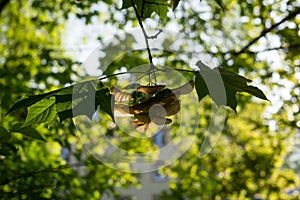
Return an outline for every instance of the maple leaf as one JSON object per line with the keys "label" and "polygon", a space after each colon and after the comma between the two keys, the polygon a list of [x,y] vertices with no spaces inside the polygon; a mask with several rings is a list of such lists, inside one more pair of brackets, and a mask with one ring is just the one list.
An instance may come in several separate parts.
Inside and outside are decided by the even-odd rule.
{"label": "maple leaf", "polygon": [[199,67],[200,71],[197,71],[195,75],[196,76],[195,81],[195,86],[199,101],[207,95],[209,95],[218,106],[223,105],[229,106],[231,108],[236,112],[237,101],[236,96],[236,92],[245,92],[249,94],[264,100],[268,100],[264,93],[258,88],[247,84],[251,82],[251,80],[244,77],[233,72],[227,70],[223,68],[216,68],[212,69],[200,61],[198,61],[196,65]]}

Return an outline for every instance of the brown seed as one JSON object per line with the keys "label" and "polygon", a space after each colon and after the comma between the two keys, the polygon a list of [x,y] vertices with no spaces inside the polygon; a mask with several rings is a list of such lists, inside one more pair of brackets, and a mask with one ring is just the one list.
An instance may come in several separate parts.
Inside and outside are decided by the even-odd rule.
{"label": "brown seed", "polygon": [[142,113],[140,114],[134,115],[135,118],[139,121],[145,123],[150,123],[151,121],[151,119],[148,113]]}
{"label": "brown seed", "polygon": [[169,116],[174,115],[180,111],[180,101],[178,100],[172,103],[173,104],[168,104],[164,106],[165,110],[166,110],[167,116]]}
{"label": "brown seed", "polygon": [[162,117],[160,116],[154,116],[154,118],[152,118],[152,122],[153,122],[158,125],[170,124],[172,121],[171,119]]}
{"label": "brown seed", "polygon": [[192,80],[187,83],[179,87],[172,90],[174,94],[175,93],[180,95],[187,94],[193,91],[194,85],[194,81]]}
{"label": "brown seed", "polygon": [[149,94],[152,95],[156,93],[166,87],[164,86],[166,85],[156,85],[154,86],[139,86],[141,87],[137,88],[137,91],[147,93],[145,94]]}

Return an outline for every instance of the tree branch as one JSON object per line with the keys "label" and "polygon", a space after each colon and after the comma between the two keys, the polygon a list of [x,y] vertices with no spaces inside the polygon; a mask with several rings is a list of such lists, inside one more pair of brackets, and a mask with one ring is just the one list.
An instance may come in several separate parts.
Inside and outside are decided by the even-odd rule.
{"label": "tree branch", "polygon": [[256,51],[250,51],[246,50],[244,51],[245,53],[256,54],[269,51],[284,50],[292,49],[295,48],[299,48],[300,46],[300,44],[292,44],[294,45],[284,46],[284,45],[282,46],[274,47],[260,50]]}
{"label": "tree branch", "polygon": [[145,72],[137,72],[131,71],[133,72],[121,72],[113,74],[108,75],[100,78],[97,80],[101,80],[100,81],[108,78],[121,75],[128,74],[148,74]]}
{"label": "tree branch", "polygon": [[265,36],[266,34],[270,32],[274,29],[276,28],[283,23],[293,18],[298,14],[300,13],[300,8],[298,8],[293,11],[288,14],[290,15],[288,15],[280,21],[279,22],[274,24],[269,28],[263,30],[260,35],[255,38],[251,41],[244,47],[239,51],[233,54],[238,55],[242,53],[246,52],[246,50],[261,38]]}
{"label": "tree branch", "polygon": [[2,0],[0,3],[0,14],[4,8],[9,2],[11,0]]}
{"label": "tree branch", "polygon": [[178,71],[191,73],[195,73],[198,71],[183,69],[173,68],[169,69],[165,69],[155,68],[159,71],[165,72],[173,70]]}

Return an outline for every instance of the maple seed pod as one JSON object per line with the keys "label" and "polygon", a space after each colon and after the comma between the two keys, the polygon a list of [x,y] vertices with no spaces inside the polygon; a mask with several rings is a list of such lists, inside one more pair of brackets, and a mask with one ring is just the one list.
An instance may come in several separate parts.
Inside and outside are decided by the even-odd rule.
{"label": "maple seed pod", "polygon": [[130,124],[132,125],[130,126],[138,126],[145,125],[145,122],[139,121],[139,120],[135,118],[136,119],[131,120]]}
{"label": "maple seed pod", "polygon": [[187,83],[177,88],[173,89],[173,93],[180,95],[187,94],[191,93],[193,91],[194,87],[194,81],[192,80]]}
{"label": "maple seed pod", "polygon": [[191,93],[194,87],[194,82],[193,80],[177,88],[173,89],[165,88],[165,85],[145,86],[139,86],[136,90],[131,93],[126,93],[116,89],[114,90],[111,89],[111,93],[115,96],[115,106],[114,108],[116,116],[132,116],[133,118],[129,124],[139,132],[145,132],[149,128],[153,126],[169,124],[173,121],[165,116],[171,116],[177,114],[180,110],[181,107],[179,99],[180,95]]}
{"label": "maple seed pod", "polygon": [[180,102],[178,99],[177,101],[171,104],[168,104],[164,106],[164,107],[166,111],[167,116],[169,116],[174,115],[180,111]]}
{"label": "maple seed pod", "polygon": [[142,123],[147,124],[151,122],[151,119],[148,113],[143,113],[139,114],[133,116],[140,122],[144,122]]}
{"label": "maple seed pod", "polygon": [[137,131],[141,133],[145,133],[147,129],[152,125],[150,124],[154,124],[152,123],[148,124],[140,123],[140,124],[136,122],[138,121],[131,121],[130,124],[130,126],[134,128]]}
{"label": "maple seed pod", "polygon": [[170,124],[172,121],[171,119],[162,117],[160,116],[153,116],[155,117],[151,118],[153,120],[151,121],[158,125]]}
{"label": "maple seed pod", "polygon": [[155,94],[155,97],[160,99],[166,97],[170,96],[170,95],[174,94],[171,89],[167,88],[165,89],[164,89],[160,91]]}
{"label": "maple seed pod", "polygon": [[129,93],[123,92],[116,88],[114,88],[112,87],[110,91],[112,92],[110,93],[114,95],[114,101],[117,102],[126,102],[130,100],[131,98],[131,94]]}
{"label": "maple seed pod", "polygon": [[167,113],[165,109],[162,105],[158,104],[156,104],[152,106],[149,111],[149,115],[151,119],[151,121],[158,125],[162,125],[166,124],[171,123],[171,120],[170,119],[166,119]]}
{"label": "maple seed pod", "polygon": [[150,118],[149,113],[140,113],[142,114],[134,115],[135,119],[131,121],[136,125],[147,125],[153,122],[158,125],[170,124],[172,121],[172,120],[159,115],[151,115],[151,117]]}
{"label": "maple seed pod", "polygon": [[172,95],[159,99],[157,99],[158,102],[157,103],[161,105],[166,105],[171,104],[177,101],[178,101],[178,100],[177,96],[173,93]]}
{"label": "maple seed pod", "polygon": [[149,110],[153,104],[152,102],[144,102],[146,103],[139,104],[133,105],[135,106],[130,106],[129,109],[129,113],[132,114],[148,113],[149,111]]}
{"label": "maple seed pod", "polygon": [[154,86],[141,86],[137,88],[137,91],[142,92],[147,94],[152,95],[158,92],[159,91],[161,91],[164,87],[165,89],[165,85],[156,85]]}
{"label": "maple seed pod", "polygon": [[132,107],[128,107],[127,105],[121,104],[115,104],[114,107],[115,116],[127,116],[131,114],[133,114],[133,110]]}

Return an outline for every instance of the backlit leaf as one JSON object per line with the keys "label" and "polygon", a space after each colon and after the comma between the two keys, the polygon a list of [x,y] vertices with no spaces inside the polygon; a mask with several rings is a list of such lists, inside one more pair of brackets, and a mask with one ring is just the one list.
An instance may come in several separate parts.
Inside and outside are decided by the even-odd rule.
{"label": "backlit leaf", "polygon": [[37,124],[46,122],[49,123],[53,122],[58,115],[60,121],[64,121],[66,119],[75,117],[79,115],[87,115],[91,119],[93,115],[96,111],[98,106],[102,110],[108,114],[113,118],[112,105],[112,96],[108,88],[103,85],[99,80],[92,80],[73,85],[65,88],[63,88],[43,94],[35,95],[29,97],[18,102],[14,105],[12,107],[7,114],[18,109],[24,108],[28,108],[28,114],[24,126],[32,124]]}
{"label": "backlit leaf", "polygon": [[28,110],[28,114],[25,121],[24,126],[26,126],[30,124],[38,124],[46,122],[50,124],[54,121],[57,116],[57,113],[55,109],[55,99],[56,98],[52,97],[48,99],[43,99],[35,104],[29,107]]}

